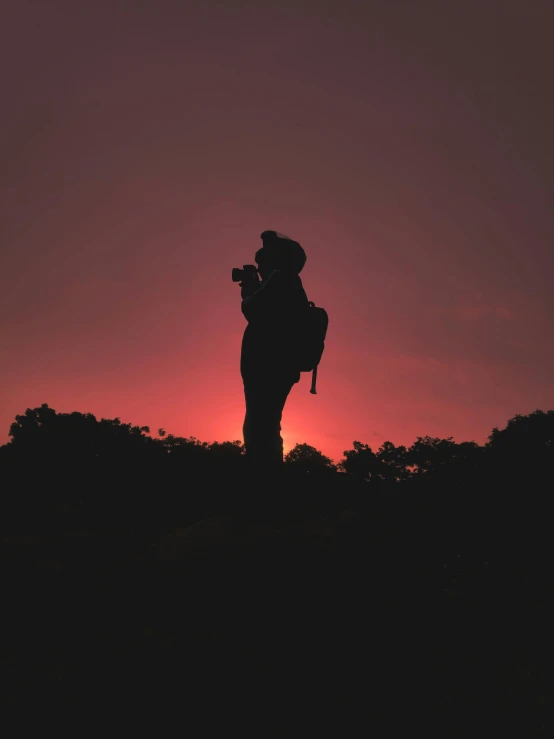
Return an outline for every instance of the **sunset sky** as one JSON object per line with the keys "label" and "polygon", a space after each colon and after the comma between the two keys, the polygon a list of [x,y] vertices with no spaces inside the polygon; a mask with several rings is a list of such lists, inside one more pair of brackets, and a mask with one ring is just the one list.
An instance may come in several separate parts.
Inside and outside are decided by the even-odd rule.
{"label": "sunset sky", "polygon": [[309,298],[327,309],[331,321],[315,397],[309,394],[309,375],[293,388],[283,418],[285,448],[306,441],[337,460],[356,438],[376,448],[385,440],[406,444],[425,434],[483,443],[493,426],[502,426],[517,413],[554,409],[554,97],[552,93],[554,6],[550,0],[312,0],[91,0],[8,0],[2,4],[0,162],[0,443],[5,443],[15,415],[45,402],[60,412],[80,411],[208,441],[242,438],[243,401],[238,355],[245,322],[240,310],[240,289],[231,282],[231,268],[252,261],[262,230],[277,229],[302,243],[308,256],[302,279]]}

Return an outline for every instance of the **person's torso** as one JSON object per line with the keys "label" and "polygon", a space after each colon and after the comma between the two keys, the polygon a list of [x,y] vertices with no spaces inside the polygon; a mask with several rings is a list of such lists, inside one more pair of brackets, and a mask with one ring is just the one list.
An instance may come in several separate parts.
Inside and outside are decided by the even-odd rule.
{"label": "person's torso", "polygon": [[284,373],[296,372],[297,350],[301,329],[303,313],[307,309],[308,301],[300,277],[296,275],[292,275],[280,281],[269,309],[259,318],[254,318],[249,321],[244,332],[241,355],[241,370],[243,374],[248,373],[267,372]]}

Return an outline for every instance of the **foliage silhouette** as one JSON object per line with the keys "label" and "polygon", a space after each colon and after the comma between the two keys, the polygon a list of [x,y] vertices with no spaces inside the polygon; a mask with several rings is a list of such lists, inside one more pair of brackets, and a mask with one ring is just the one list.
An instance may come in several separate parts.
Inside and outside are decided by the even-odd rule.
{"label": "foliage silhouette", "polygon": [[[279,500],[269,499],[262,515],[248,515],[251,501],[243,497],[244,451],[240,442],[207,442],[142,427],[85,413],[58,413],[46,404],[17,416],[10,429],[10,441],[0,449],[2,541],[9,574],[4,591],[10,638],[2,657],[9,671],[8,703],[96,709],[99,683],[115,692],[120,710],[132,712],[141,700],[160,706],[185,702],[189,724],[196,709],[205,719],[227,698],[237,707],[243,697],[284,720],[303,708],[313,727],[327,728],[327,709],[334,705],[342,718],[337,730],[345,736],[344,713],[366,722],[368,700],[374,722],[381,713],[386,726],[405,715],[410,729],[415,711],[441,723],[440,736],[466,735],[479,722],[528,736],[551,733],[551,682],[554,554],[549,522],[553,476],[554,410],[514,416],[503,429],[493,429],[485,445],[421,436],[408,448],[385,441],[377,451],[357,440],[337,464],[309,444],[299,444],[287,454]],[[301,706],[283,700],[284,691],[302,696]],[[252,677],[241,682],[235,674],[240,668]]]}
{"label": "foliage silhouette", "polygon": [[285,455],[285,464],[291,468],[305,474],[316,474],[314,475],[336,472],[337,467],[330,458],[324,455],[318,450],[306,443],[298,444]]}

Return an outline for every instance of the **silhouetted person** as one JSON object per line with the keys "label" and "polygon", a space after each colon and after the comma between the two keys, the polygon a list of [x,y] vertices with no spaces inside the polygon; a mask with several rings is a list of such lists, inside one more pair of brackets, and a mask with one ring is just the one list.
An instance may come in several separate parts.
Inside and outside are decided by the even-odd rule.
{"label": "silhouetted person", "polygon": [[245,390],[246,412],[243,430],[245,449],[250,469],[270,478],[281,469],[283,460],[283,441],[280,433],[283,408],[290,391],[300,378],[297,346],[301,330],[302,318],[308,308],[308,301],[299,274],[306,261],[305,251],[298,243],[274,231],[266,231],[261,234],[263,246],[254,256],[258,268],[245,269],[241,275],[242,311],[248,322],[243,338],[241,356],[241,372]]}

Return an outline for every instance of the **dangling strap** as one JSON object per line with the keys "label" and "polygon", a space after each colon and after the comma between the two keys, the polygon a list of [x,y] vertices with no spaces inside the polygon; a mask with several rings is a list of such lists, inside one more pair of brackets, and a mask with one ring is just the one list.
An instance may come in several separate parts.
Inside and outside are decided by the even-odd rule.
{"label": "dangling strap", "polygon": [[312,374],[312,382],[310,392],[312,394],[317,394],[316,391],[317,370],[317,366],[313,369]]}

